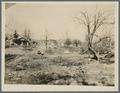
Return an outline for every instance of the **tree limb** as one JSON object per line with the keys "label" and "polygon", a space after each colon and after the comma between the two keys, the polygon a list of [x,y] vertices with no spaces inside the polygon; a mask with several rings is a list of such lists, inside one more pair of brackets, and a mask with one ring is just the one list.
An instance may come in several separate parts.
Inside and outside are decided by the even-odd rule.
{"label": "tree limb", "polygon": [[101,41],[105,39],[110,38],[109,36],[105,36],[107,37],[100,38],[99,41],[98,41],[93,44],[97,44],[101,42]]}

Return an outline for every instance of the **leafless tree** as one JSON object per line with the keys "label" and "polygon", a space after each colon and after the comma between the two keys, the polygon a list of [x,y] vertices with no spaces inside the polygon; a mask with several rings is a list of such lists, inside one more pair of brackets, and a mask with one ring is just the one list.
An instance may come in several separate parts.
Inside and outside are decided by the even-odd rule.
{"label": "leafless tree", "polygon": [[24,37],[27,38],[27,30],[25,28],[24,33]]}
{"label": "leafless tree", "polygon": [[23,35],[25,39],[26,38],[28,40],[32,39],[31,38],[31,31],[30,30],[26,30],[25,28],[24,33]]}
{"label": "leafless tree", "polygon": [[45,33],[46,31],[45,41],[45,45],[47,51],[48,45],[48,30],[46,28]]}
{"label": "leafless tree", "polygon": [[100,11],[96,13],[93,15],[88,14],[88,12],[86,12],[80,11],[80,13],[81,17],[75,17],[79,23],[85,26],[87,33],[87,40],[86,38],[87,42],[88,49],[86,50],[88,50],[90,54],[92,54],[94,59],[98,60],[98,56],[96,52],[93,47],[93,40],[94,36],[98,36],[96,34],[96,32],[101,30],[99,30],[103,25],[108,24],[113,24],[109,22],[108,21],[108,17],[105,15],[106,14]]}

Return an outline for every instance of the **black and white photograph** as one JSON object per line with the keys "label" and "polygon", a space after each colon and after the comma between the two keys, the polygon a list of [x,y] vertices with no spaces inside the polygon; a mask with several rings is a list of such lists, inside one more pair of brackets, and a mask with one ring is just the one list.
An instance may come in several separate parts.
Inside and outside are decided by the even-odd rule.
{"label": "black and white photograph", "polygon": [[94,2],[84,2],[80,1],[76,2],[30,2],[6,2],[8,1],[2,3],[2,56],[2,82],[3,90],[8,91],[16,90],[21,91],[21,90],[30,91],[32,90],[37,91],[45,91],[49,90],[54,91],[54,87],[58,91],[67,91],[84,91],[90,90],[94,91],[95,90],[101,91],[105,90],[111,91],[118,90],[118,2]]}

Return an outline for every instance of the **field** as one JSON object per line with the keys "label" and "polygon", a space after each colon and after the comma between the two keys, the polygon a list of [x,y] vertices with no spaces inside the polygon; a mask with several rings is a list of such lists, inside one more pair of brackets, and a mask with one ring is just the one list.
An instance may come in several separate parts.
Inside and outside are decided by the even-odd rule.
{"label": "field", "polygon": [[94,60],[89,58],[87,54],[82,55],[78,51],[72,51],[72,50],[67,53],[66,53],[64,48],[54,49],[45,53],[43,56],[38,54],[37,53],[38,50],[37,49],[31,50],[24,50],[21,48],[7,48],[5,52],[5,83],[8,84],[29,84],[56,85],[71,85],[98,86],[114,86],[114,61],[108,60],[109,59],[105,60],[100,59],[99,61]]}

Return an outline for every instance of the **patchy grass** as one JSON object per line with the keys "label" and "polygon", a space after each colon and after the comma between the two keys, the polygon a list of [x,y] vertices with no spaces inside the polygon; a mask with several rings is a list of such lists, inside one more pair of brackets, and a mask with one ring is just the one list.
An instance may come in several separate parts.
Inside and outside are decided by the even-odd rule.
{"label": "patchy grass", "polygon": [[5,83],[8,84],[35,84],[59,85],[76,85],[95,86],[114,86],[114,63],[107,64],[103,64],[106,62],[101,62],[101,59],[100,62],[93,60],[88,60],[90,59],[84,56],[86,55],[81,55],[75,52],[75,53],[71,52],[67,54],[56,54],[58,53],[52,54],[46,54],[43,56],[39,55],[36,53],[32,52],[31,54],[27,53],[19,56],[18,54],[14,55],[6,55],[5,66]]}

